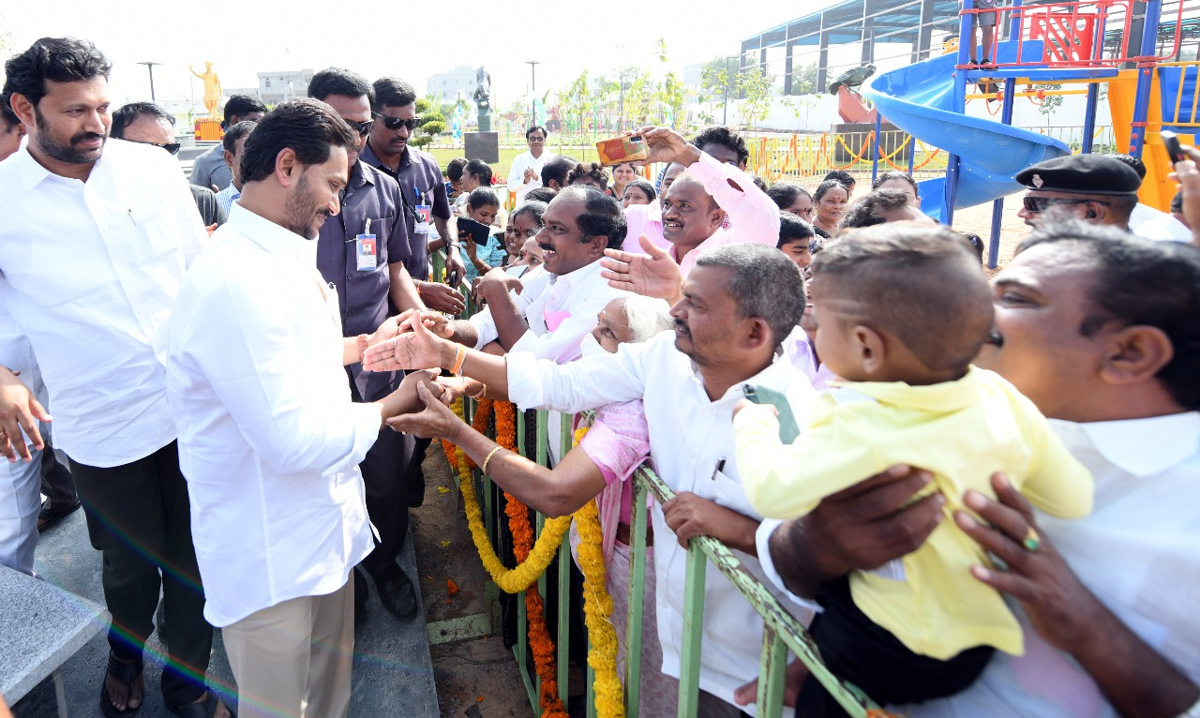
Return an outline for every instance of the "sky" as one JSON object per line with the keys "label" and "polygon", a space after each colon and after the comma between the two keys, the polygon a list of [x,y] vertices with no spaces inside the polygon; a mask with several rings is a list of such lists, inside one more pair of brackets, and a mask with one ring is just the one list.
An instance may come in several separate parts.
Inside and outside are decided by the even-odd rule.
{"label": "sky", "polygon": [[[56,0],[51,4],[5,1],[0,11],[0,37],[7,33],[11,49],[22,50],[39,37],[70,35],[89,39],[113,61],[111,88],[114,102],[149,99],[147,68],[136,63],[155,60],[154,77],[157,98],[202,98],[202,83],[187,72],[189,63],[202,73],[205,60],[211,61],[225,88],[257,86],[256,72],[344,66],[372,79],[391,74],[408,80],[423,95],[427,76],[461,65],[486,66],[492,78],[495,106],[506,107],[527,93],[530,85],[530,59],[542,62],[536,67],[538,95],[551,87],[563,88],[586,67],[591,74],[614,75],[617,67],[634,63],[659,75],[720,55],[737,54],[742,39],[834,2],[819,0],[801,5],[770,0],[671,0],[620,6],[599,4],[599,13],[575,3],[488,2],[416,3],[411,0],[335,3],[306,0],[253,0],[238,4],[189,4],[115,0],[98,5],[92,0]],[[669,62],[658,61],[657,39],[665,38]],[[336,10],[352,8],[359,14],[339,17]],[[178,21],[184,9],[192,9],[192,17]],[[447,8],[443,13],[423,10],[430,7]],[[206,15],[200,10],[207,5],[215,9]]]}

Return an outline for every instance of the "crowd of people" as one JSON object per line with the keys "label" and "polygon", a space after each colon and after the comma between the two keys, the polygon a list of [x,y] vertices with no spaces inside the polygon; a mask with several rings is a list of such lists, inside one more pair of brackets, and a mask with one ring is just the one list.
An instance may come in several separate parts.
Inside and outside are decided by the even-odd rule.
{"label": "crowd of people", "polygon": [[[169,710],[185,718],[347,715],[355,629],[372,586],[387,611],[404,621],[416,615],[416,587],[396,562],[425,491],[421,465],[431,439],[452,440],[507,492],[552,517],[597,499],[614,623],[625,623],[635,469],[649,461],[676,497],[650,508],[639,716],[676,715],[685,623],[685,552],[694,536],[717,538],[809,629],[828,666],[874,700],[914,716],[1200,716],[1200,622],[1194,609],[1200,545],[1200,242],[1200,151],[1174,167],[1182,189],[1171,215],[1137,204],[1145,167],[1135,157],[1084,155],[1051,159],[1021,171],[1022,218],[1034,231],[988,286],[980,238],[939,225],[920,211],[919,184],[903,172],[884,173],[857,199],[854,175],[835,170],[812,189],[750,176],[745,140],[728,127],[708,127],[689,140],[669,128],[642,128],[655,182],[629,164],[608,168],[547,151],[547,129],[532,126],[506,180],[512,210],[486,162],[466,157],[442,167],[407,142],[418,122],[412,85],[333,67],[314,74],[306,97],[268,108],[245,96],[226,102],[224,139],[181,178],[171,115],[150,102],[110,107],[107,58],[87,41],[45,37],[7,61],[0,127],[0,451],[10,459],[0,479],[0,564],[33,575],[37,530],[83,505],[113,623],[98,705],[105,716],[130,716],[142,707],[145,640],[168,625],[161,689]],[[752,715],[763,621],[749,601],[721,575],[705,581],[698,716]],[[596,409],[580,444],[543,467],[472,429],[446,406],[463,395],[570,414]],[[791,664],[785,701],[796,716],[837,716],[843,709],[799,663]],[[238,687],[237,707],[225,705],[204,683],[215,629],[220,629]],[[445,252],[445,282],[431,275],[430,253]],[[470,297],[482,310],[460,319]]]}

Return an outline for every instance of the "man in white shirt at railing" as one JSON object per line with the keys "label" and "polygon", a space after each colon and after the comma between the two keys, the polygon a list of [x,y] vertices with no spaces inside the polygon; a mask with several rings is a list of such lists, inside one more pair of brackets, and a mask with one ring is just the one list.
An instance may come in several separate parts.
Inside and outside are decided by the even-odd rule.
{"label": "man in white shirt at railing", "polygon": [[222,632],[239,692],[241,718],[288,716],[345,717],[349,705],[353,651],[353,586],[348,573],[374,548],[359,465],[377,439],[384,419],[411,408],[417,374],[399,389],[376,402],[353,404],[343,367],[358,362],[367,339],[343,338],[337,289],[325,283],[316,268],[317,236],[324,219],[339,212],[339,193],[349,182],[348,148],[357,148],[357,135],[327,104],[307,98],[280,104],[261,120],[243,148],[243,193],[232,214],[188,272],[171,316],[166,380],[171,409],[179,429],[180,462],[192,501],[192,534],[207,593],[206,618]]}
{"label": "man in white shirt at railing", "polygon": [[[1026,637],[1023,656],[998,653],[978,681],[959,696],[901,710],[905,715],[934,717],[1089,718],[1117,716],[1200,716],[1200,614],[1196,609],[1200,564],[1200,402],[1200,251],[1180,244],[1148,242],[1102,227],[1050,225],[1030,240],[995,281],[997,346],[984,348],[977,363],[1008,378],[1050,418],[1072,452],[1092,470],[1096,480],[1095,511],[1084,519],[1069,521],[1039,515],[1005,482],[993,480],[999,502],[969,492],[965,501],[992,529],[960,511],[954,518],[982,547],[1006,562],[1007,572],[991,566],[973,569],[975,577],[1015,598]],[[759,547],[767,573],[802,597],[852,568],[874,568],[919,546],[943,515],[937,494],[908,506],[909,499],[928,479],[909,467],[896,467],[824,503],[806,518],[784,523],[764,521]],[[1200,190],[1200,178],[1193,166],[1190,177]]]}
{"label": "man in white shirt at railing", "polygon": [[[636,345],[622,345],[620,350],[559,366],[522,352],[500,357],[467,350],[465,356],[451,343],[416,325],[415,331],[367,350],[364,367],[384,371],[399,366],[456,368],[523,406],[574,412],[622,401],[644,399],[652,456],[663,480],[679,494],[672,502],[653,510],[658,591],[657,616],[666,674],[680,676],[684,618],[685,546],[693,535],[711,535],[726,543],[755,577],[764,578],[755,555],[759,521],[740,486],[734,455],[731,411],[748,383],[785,393],[795,408],[803,409],[815,395],[808,381],[777,349],[801,317],[806,300],[797,266],[773,247],[735,243],[703,252],[683,286],[683,297],[671,310],[677,329]],[[700,660],[701,716],[737,716],[733,690],[758,673],[763,622],[752,606],[728,580],[713,571],[706,579],[703,646]]]}

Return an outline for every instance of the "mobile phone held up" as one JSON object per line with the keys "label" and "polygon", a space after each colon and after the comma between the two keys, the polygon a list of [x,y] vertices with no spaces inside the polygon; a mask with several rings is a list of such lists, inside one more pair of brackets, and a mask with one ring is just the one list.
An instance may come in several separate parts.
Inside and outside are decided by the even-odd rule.
{"label": "mobile phone held up", "polygon": [[780,392],[765,387],[746,384],[742,387],[745,397],[750,401],[757,404],[769,404],[777,410],[780,430],[780,440],[786,444],[793,443],[799,434],[799,429],[790,405],[785,396]]}
{"label": "mobile phone held up", "polygon": [[1167,130],[1160,131],[1160,136],[1170,158],[1172,164],[1188,159],[1186,155],[1183,153],[1181,145],[1175,132]]}
{"label": "mobile phone held up", "polygon": [[469,235],[478,246],[483,247],[487,245],[491,231],[490,227],[470,218],[460,217],[457,220],[457,226],[459,237]]}
{"label": "mobile phone held up", "polygon": [[607,166],[613,166],[625,163],[649,159],[649,153],[642,135],[631,135],[612,138],[600,141],[596,145],[599,158],[602,165]]}

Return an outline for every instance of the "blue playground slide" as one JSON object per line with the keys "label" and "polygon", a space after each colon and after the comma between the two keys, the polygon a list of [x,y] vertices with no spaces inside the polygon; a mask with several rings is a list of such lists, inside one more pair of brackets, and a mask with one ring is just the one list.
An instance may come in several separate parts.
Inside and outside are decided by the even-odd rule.
{"label": "blue playground slide", "polygon": [[[954,112],[954,77],[957,54],[948,54],[878,75],[863,89],[862,94],[872,101],[886,120],[925,143],[961,157],[960,178],[955,197],[955,208],[975,206],[1018,191],[1022,188],[1013,179],[1016,173],[1032,164],[1070,153],[1066,144],[1041,134]],[[942,177],[919,183],[923,211],[940,221],[946,180]],[[1017,41],[1000,43],[997,53],[999,63],[1015,62]],[[1027,60],[1042,57],[1042,42],[1026,40],[1022,52]]]}

